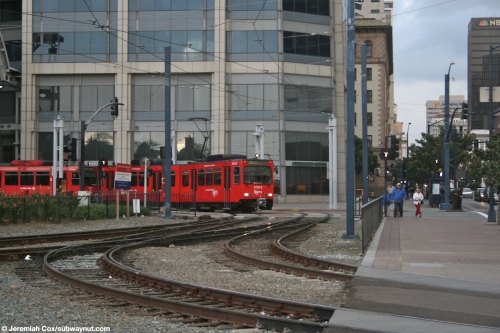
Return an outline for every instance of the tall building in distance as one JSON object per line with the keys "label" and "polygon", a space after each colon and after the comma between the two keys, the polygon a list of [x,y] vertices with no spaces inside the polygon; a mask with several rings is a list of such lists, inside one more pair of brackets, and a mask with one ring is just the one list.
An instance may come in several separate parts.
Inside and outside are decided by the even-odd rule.
{"label": "tall building in distance", "polygon": [[290,195],[304,195],[293,200],[328,200],[327,166],[329,157],[328,120],[333,115],[337,120],[338,199],[345,202],[345,26],[345,0],[156,0],[101,1],[61,0],[23,0],[23,63],[21,159],[52,159],[52,148],[45,142],[52,142],[53,121],[57,115],[64,120],[65,141],[80,137],[80,123],[90,117],[96,109],[117,97],[123,105],[117,118],[111,116],[109,107],[100,112],[88,126],[85,136],[85,162],[94,165],[104,157],[110,162],[130,163],[134,159],[159,157],[161,147],[165,145],[165,78],[164,48],[169,45],[171,52],[170,117],[174,134],[173,152],[180,164],[212,154],[240,154],[252,157],[255,152],[253,133],[257,122],[265,126],[265,154],[276,164],[276,193],[278,199],[284,200]]}
{"label": "tall building in distance", "polygon": [[372,18],[386,23],[392,26],[393,4],[393,0],[355,0],[355,9],[356,19],[361,18]]}
{"label": "tall building in distance", "polygon": [[[489,129],[489,102],[480,102],[480,87],[489,87],[490,77],[490,46],[496,47],[500,45],[500,17],[483,18],[472,18],[469,23],[468,30],[468,90],[469,112],[469,129]],[[500,87],[500,47],[492,52],[493,58],[492,67],[493,87]],[[493,106],[493,110],[500,108],[500,103],[494,101]]]}

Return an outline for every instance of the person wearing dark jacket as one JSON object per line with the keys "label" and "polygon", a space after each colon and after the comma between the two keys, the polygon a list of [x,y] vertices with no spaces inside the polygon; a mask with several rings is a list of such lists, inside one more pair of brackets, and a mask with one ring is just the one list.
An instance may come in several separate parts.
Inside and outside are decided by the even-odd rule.
{"label": "person wearing dark jacket", "polygon": [[391,203],[391,191],[388,189],[386,193],[383,196],[384,215],[385,216],[387,216],[387,214],[389,211],[389,207]]}
{"label": "person wearing dark jacket", "polygon": [[403,217],[403,206],[404,202],[406,202],[407,198],[406,191],[402,188],[401,183],[397,183],[396,187],[393,191],[391,195],[391,202],[394,202],[394,215],[392,216],[396,217],[398,209],[399,209],[400,218],[401,217]]}

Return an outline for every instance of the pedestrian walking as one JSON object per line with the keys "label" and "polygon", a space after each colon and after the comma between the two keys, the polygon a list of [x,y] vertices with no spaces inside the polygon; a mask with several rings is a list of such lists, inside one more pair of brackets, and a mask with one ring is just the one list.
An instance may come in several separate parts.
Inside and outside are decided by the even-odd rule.
{"label": "pedestrian walking", "polygon": [[389,207],[391,203],[391,193],[388,189],[385,194],[383,196],[384,214],[384,216],[387,216],[387,214],[389,211]]}
{"label": "pedestrian walking", "polygon": [[391,198],[391,202],[394,202],[394,216],[395,218],[397,216],[398,208],[399,210],[400,217],[403,217],[403,205],[405,201],[406,203],[407,197],[406,192],[402,187],[401,183],[396,183],[396,188],[392,191]]}
{"label": "pedestrian walking", "polygon": [[419,188],[417,188],[413,196],[413,201],[416,208],[415,215],[415,217],[422,217],[421,206],[424,199],[424,197]]}
{"label": "pedestrian walking", "polygon": [[392,194],[392,193],[395,188],[391,182],[390,184],[387,188],[387,191],[390,193],[388,194]]}

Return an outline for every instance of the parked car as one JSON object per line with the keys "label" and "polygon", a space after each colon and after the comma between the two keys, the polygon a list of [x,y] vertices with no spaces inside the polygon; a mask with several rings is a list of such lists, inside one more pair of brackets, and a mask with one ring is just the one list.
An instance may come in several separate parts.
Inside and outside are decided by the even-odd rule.
{"label": "parked car", "polygon": [[487,201],[487,196],[486,189],[484,188],[478,188],[475,193],[474,201]]}
{"label": "parked car", "polygon": [[462,193],[462,197],[465,198],[473,198],[473,193],[471,189],[469,188],[463,188]]}

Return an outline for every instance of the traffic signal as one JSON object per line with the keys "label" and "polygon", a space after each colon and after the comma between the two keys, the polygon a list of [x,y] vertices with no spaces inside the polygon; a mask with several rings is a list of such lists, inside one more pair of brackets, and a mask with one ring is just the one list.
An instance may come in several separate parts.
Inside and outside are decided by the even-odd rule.
{"label": "traffic signal", "polygon": [[403,163],[402,167],[403,171],[403,178],[406,179],[407,177],[407,163],[405,163],[407,162]]}
{"label": "traffic signal", "polygon": [[473,144],[474,148],[474,149],[478,149],[478,142],[479,144],[478,140],[474,140]]}
{"label": "traffic signal", "polygon": [[392,160],[394,160],[398,158],[399,157],[400,141],[395,135],[391,135],[391,140],[390,155]]}
{"label": "traffic signal", "polygon": [[461,119],[465,119],[464,120],[468,119],[468,103],[463,102],[462,104]]}
{"label": "traffic signal", "polygon": [[115,101],[111,100],[111,103],[115,103],[111,105],[111,115],[117,117],[118,117],[119,113],[119,106],[118,104],[119,102],[117,97],[115,97],[114,100]]}

